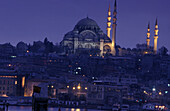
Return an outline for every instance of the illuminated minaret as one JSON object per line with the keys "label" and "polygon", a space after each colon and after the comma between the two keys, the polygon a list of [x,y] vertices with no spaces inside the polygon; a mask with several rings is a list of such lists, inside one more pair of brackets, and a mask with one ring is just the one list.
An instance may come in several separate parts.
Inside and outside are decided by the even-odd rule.
{"label": "illuminated minaret", "polygon": [[112,31],[112,54],[115,55],[116,55],[115,44],[116,46],[116,24],[117,26],[116,22],[117,18],[116,17],[117,13],[117,9],[116,0],[115,1],[114,7],[113,18]]}
{"label": "illuminated minaret", "polygon": [[110,37],[111,33],[110,35],[111,27],[111,16],[110,3],[109,6],[108,12],[107,23],[107,35],[110,39]]}
{"label": "illuminated minaret", "polygon": [[148,23],[147,36],[146,43],[147,41],[147,47],[149,50],[150,40],[150,24]]}
{"label": "illuminated minaret", "polygon": [[154,33],[155,31],[154,40],[154,54],[157,54],[157,46],[158,42],[157,44],[158,40],[158,25],[157,20],[156,18],[155,28]]}

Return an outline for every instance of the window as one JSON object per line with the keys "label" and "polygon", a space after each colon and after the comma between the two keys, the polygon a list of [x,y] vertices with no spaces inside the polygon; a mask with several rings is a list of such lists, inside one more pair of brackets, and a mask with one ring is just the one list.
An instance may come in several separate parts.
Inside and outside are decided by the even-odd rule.
{"label": "window", "polygon": [[98,98],[102,98],[102,95],[100,94],[98,94]]}

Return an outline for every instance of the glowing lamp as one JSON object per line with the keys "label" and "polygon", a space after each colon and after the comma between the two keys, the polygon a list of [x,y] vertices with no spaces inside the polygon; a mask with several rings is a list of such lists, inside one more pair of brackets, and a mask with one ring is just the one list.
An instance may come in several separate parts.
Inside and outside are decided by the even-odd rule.
{"label": "glowing lamp", "polygon": [[154,89],[153,87],[152,91],[156,91],[155,87]]}
{"label": "glowing lamp", "polygon": [[15,85],[17,85],[17,81],[15,81]]}
{"label": "glowing lamp", "polygon": [[170,87],[170,84],[168,84],[168,87]]}
{"label": "glowing lamp", "polygon": [[77,89],[79,89],[80,91],[81,87],[80,84],[79,86],[78,84]]}

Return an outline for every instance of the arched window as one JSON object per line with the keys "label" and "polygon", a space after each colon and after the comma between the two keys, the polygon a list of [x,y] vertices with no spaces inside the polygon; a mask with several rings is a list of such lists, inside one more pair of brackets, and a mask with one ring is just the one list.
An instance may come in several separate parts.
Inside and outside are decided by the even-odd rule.
{"label": "arched window", "polygon": [[86,43],[85,48],[87,48],[91,49],[92,47],[92,45],[91,44],[87,44]]}
{"label": "arched window", "polygon": [[69,49],[73,49],[73,44],[72,43],[68,43],[67,45]]}
{"label": "arched window", "polygon": [[111,49],[109,45],[105,45],[104,48],[104,52],[107,52],[105,53],[110,52],[111,52]]}
{"label": "arched window", "polygon": [[82,45],[78,45],[79,50],[80,48],[84,48],[83,47]]}

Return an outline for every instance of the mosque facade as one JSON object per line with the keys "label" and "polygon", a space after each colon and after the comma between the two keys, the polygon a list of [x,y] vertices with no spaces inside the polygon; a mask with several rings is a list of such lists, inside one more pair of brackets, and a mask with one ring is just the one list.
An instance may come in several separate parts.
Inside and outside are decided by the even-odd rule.
{"label": "mosque facade", "polygon": [[[65,34],[64,38],[63,39],[60,44],[64,48],[64,52],[67,54],[87,53],[91,55],[92,54],[94,54],[98,56],[104,56],[107,55],[105,54],[114,56],[118,55],[121,56],[129,54],[129,53],[133,55],[133,53],[136,54],[157,54],[158,34],[158,24],[156,19],[156,23],[155,26],[154,47],[150,46],[150,25],[148,25],[147,33],[146,44],[138,44],[137,48],[134,48],[134,50],[131,50],[119,47],[116,43],[116,36],[117,16],[117,7],[116,0],[115,0],[113,13],[112,14],[110,6],[109,4],[108,12],[106,34],[102,31],[96,22],[92,19],[88,17],[85,18],[80,20],[75,26],[73,30]],[[112,31],[112,36],[111,34]]]}

